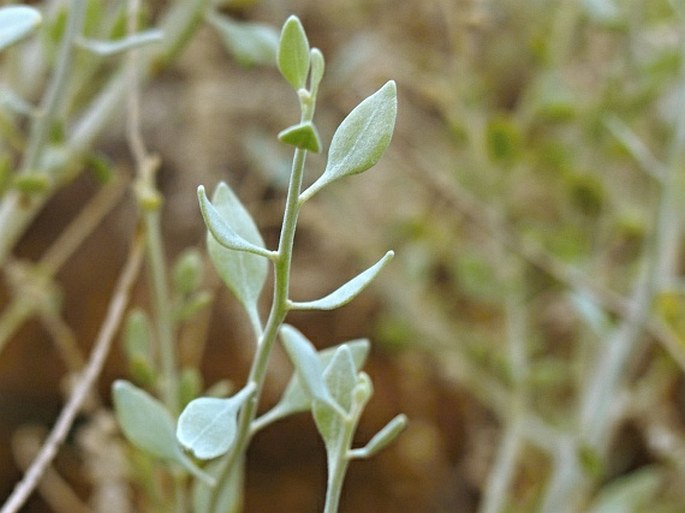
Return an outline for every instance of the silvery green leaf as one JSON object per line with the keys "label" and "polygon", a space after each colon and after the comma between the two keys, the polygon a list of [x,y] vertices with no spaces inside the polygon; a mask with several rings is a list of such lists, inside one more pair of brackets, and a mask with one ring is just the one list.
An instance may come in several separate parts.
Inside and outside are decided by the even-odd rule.
{"label": "silvery green leaf", "polygon": [[312,406],[312,413],[317,429],[323,440],[326,447],[327,455],[329,462],[337,460],[343,456],[340,452],[340,439],[344,434],[345,424],[344,417],[340,415],[329,405],[321,401],[314,400]]}
{"label": "silvery green leaf", "polygon": [[588,513],[635,513],[649,510],[648,505],[652,503],[654,496],[663,480],[663,474],[656,467],[644,467],[624,476],[614,479],[602,488],[588,510]]}
{"label": "silvery green leaf", "polygon": [[348,303],[364,290],[394,256],[394,251],[389,251],[375,264],[333,292],[322,298],[317,300],[306,302],[291,302],[290,307],[294,310],[332,310],[340,307]]}
{"label": "silvery green leaf", "polygon": [[319,85],[323,77],[325,66],[325,61],[322,52],[317,48],[312,48],[310,52],[311,71],[310,82],[310,87],[312,94],[316,94]]}
{"label": "silvery green leaf", "polygon": [[[255,421],[255,426],[257,430],[262,427],[276,421],[289,415],[308,410],[311,405],[311,397],[304,389],[296,372],[291,378],[282,395],[279,401],[271,410]],[[344,343],[351,351],[352,357],[357,371],[362,368],[368,356],[370,345],[368,339],[358,339]],[[340,346],[327,348],[318,352],[318,356],[322,369],[328,365],[336,351]]]}
{"label": "silvery green leaf", "polygon": [[332,396],[336,401],[346,412],[350,412],[352,404],[352,394],[357,382],[357,371],[350,348],[343,343],[336,351],[324,371],[323,375],[326,386]]}
{"label": "silvery green leaf", "polygon": [[303,27],[299,19],[295,16],[290,16],[284,24],[281,32],[277,55],[277,62],[279,70],[284,77],[296,91],[305,87],[310,65],[310,52],[309,43]]}
{"label": "silvery green leaf", "polygon": [[301,384],[309,396],[322,402],[334,408],[340,409],[326,386],[323,375],[323,367],[316,351],[314,347],[308,339],[300,332],[295,328],[289,325],[283,325],[280,331],[281,337],[285,348],[299,378]]}
{"label": "silvery green leaf", "polygon": [[321,148],[321,144],[317,129],[311,121],[306,121],[287,128],[278,134],[278,139],[283,142],[314,153],[320,152]]}
{"label": "silvery green leaf", "polygon": [[173,419],[162,403],[143,390],[124,380],[119,380],[113,383],[113,399],[116,416],[126,438],[135,446],[158,457],[177,461],[180,450],[176,441],[174,423]]}
{"label": "silvery green leaf", "polygon": [[194,400],[189,403],[179,417],[176,435],[179,442],[199,459],[212,459],[227,453],[234,441],[237,429],[237,414],[244,403],[251,397],[255,390],[255,385],[252,383],[233,396],[225,399],[219,398],[202,397]]}
{"label": "silvery green leaf", "polygon": [[33,8],[28,6],[19,5],[0,7],[0,50],[3,50],[27,36],[39,26],[42,20],[40,12]]}
{"label": "silvery green leaf", "polygon": [[334,134],[330,145],[327,164],[323,174],[306,190],[300,196],[301,201],[305,201],[328,184],[343,177],[360,173],[376,164],[389,144],[394,130],[397,108],[396,85],[394,81],[389,81],[375,93],[364,100],[344,119]]}
{"label": "silvery green leaf", "polygon": [[135,446],[157,457],[176,462],[200,479],[209,484],[213,483],[214,479],[205,473],[184,455],[176,441],[174,421],[169,413],[162,403],[143,390],[124,380],[116,380],[112,387],[114,408],[116,417],[126,438]]}
{"label": "silvery green leaf", "polygon": [[146,30],[117,40],[101,40],[82,38],[77,41],[78,46],[97,55],[104,56],[111,56],[144,46],[149,44],[163,41],[163,33],[157,29]]}
{"label": "silvery green leaf", "polygon": [[199,189],[200,204],[205,220],[210,232],[207,237],[208,253],[219,275],[247,311],[253,324],[259,323],[257,303],[268,273],[268,262],[262,257],[270,254],[264,247],[261,235],[250,215],[230,189],[225,183],[221,183],[216,187],[212,204],[207,199],[203,188]]}
{"label": "silvery green leaf", "polygon": [[259,232],[251,217],[231,190],[225,183],[221,181],[215,191],[212,203],[207,197],[204,186],[198,186],[198,197],[202,215],[206,225],[213,238],[222,246],[227,249],[252,253],[269,258],[270,254],[264,247],[263,241]]}
{"label": "silvery green leaf", "polygon": [[406,427],[408,421],[406,415],[400,414],[395,417],[375,435],[367,444],[364,448],[351,450],[348,454],[353,458],[369,458],[374,456],[392,442]]}
{"label": "silvery green leaf", "polygon": [[260,23],[237,21],[212,11],[207,16],[207,21],[214,27],[221,38],[225,47],[236,59],[239,63],[245,66],[262,65],[273,65],[276,61],[279,36],[278,31],[272,26]]}

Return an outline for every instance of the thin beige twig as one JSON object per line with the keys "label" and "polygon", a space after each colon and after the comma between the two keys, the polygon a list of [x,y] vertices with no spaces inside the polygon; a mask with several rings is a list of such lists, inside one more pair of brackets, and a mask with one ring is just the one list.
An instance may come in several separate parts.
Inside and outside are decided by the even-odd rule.
{"label": "thin beige twig", "polygon": [[96,339],[89,361],[84,371],[38,455],[1,509],[0,513],[17,513],[22,506],[35,489],[44,473],[55,457],[59,448],[65,439],[77,414],[102,370],[114,337],[122,320],[129,299],[130,293],[138,275],[141,266],[144,246],[141,238],[137,237],[134,241],[124,268],[121,273],[107,311],[107,314]]}

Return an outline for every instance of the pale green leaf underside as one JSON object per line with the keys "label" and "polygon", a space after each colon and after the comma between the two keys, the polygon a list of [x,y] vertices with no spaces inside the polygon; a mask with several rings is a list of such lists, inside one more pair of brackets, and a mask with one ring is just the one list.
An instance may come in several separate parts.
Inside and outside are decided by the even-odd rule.
{"label": "pale green leaf underside", "polygon": [[176,436],[179,442],[199,459],[213,459],[226,453],[234,442],[237,429],[237,415],[242,405],[247,401],[254,391],[254,383],[252,385],[244,388],[232,397],[224,399],[218,398],[203,397],[191,401],[180,415],[176,432]]}
{"label": "pale green leaf underside", "polygon": [[352,399],[352,392],[357,383],[357,371],[350,348],[345,345],[341,345],[336,351],[333,357],[324,371],[324,380],[331,395],[344,410],[349,413],[351,409]]}
{"label": "pale green leaf underside", "polygon": [[278,68],[282,75],[296,91],[305,86],[310,64],[310,49],[306,34],[299,19],[295,16],[290,16],[283,26],[278,47],[277,60]]}
{"label": "pale green leaf underside", "polygon": [[394,256],[394,251],[388,251],[378,262],[333,292],[322,298],[317,300],[306,302],[290,302],[290,308],[294,310],[332,310],[341,307],[348,303],[364,290],[375,278]]}
{"label": "pale green leaf underside", "polygon": [[116,40],[98,40],[85,38],[78,40],[78,45],[83,48],[95,54],[103,56],[110,56],[141,47],[152,43],[161,42],[163,39],[163,32],[157,29],[152,29]]}
{"label": "pale green leaf underside", "polygon": [[[302,385],[296,372],[291,378],[282,395],[278,403],[258,421],[259,425],[263,426],[276,421],[289,415],[308,410],[311,405],[311,397]],[[368,356],[370,345],[368,339],[357,339],[345,343],[349,348],[357,371],[362,368]],[[328,365],[336,351],[341,345],[333,347],[317,352],[320,363],[322,369]]]}
{"label": "pale green leaf underside", "polygon": [[133,445],[158,457],[174,460],[178,458],[179,450],[175,436],[174,420],[164,406],[156,399],[143,390],[126,381],[118,380],[113,385],[113,401],[117,418],[124,434]]}
{"label": "pale green leaf underside", "polygon": [[42,18],[40,12],[33,8],[21,5],[9,6],[0,8],[0,51],[17,42],[31,33],[40,25]]}
{"label": "pale green leaf underside", "polygon": [[[210,232],[207,237],[208,253],[219,275],[247,311],[253,321],[258,317],[257,310],[258,299],[268,274],[268,262],[263,256],[271,255],[265,248],[260,233],[250,215],[235,195],[225,183],[220,183],[216,189],[211,203],[207,202],[203,187],[198,191],[201,207]],[[221,239],[221,243],[216,239],[217,234]],[[232,245],[233,249],[226,247]]]}
{"label": "pale green leaf underside", "polygon": [[[263,242],[253,221],[238,199],[223,182],[218,185],[213,201],[216,207],[208,200],[204,186],[198,186],[198,197],[202,215],[209,232],[220,245],[227,249],[247,252],[266,257],[270,257],[270,252],[263,247]],[[251,242],[239,234],[240,231],[249,235],[256,243]]]}
{"label": "pale green leaf underside", "polygon": [[360,173],[368,169],[377,163],[390,143],[394,129],[397,110],[397,100],[396,85],[394,81],[389,81],[375,93],[364,100],[346,117],[335,132],[330,145],[327,164],[323,174],[306,190],[300,196],[300,201],[306,201],[327,185],[343,177]]}
{"label": "pale green leaf underside", "polygon": [[300,332],[295,328],[289,325],[283,325],[280,332],[283,344],[293,365],[303,387],[311,397],[331,406],[339,409],[339,406],[329,392],[324,380],[321,362],[314,347],[308,339]]}

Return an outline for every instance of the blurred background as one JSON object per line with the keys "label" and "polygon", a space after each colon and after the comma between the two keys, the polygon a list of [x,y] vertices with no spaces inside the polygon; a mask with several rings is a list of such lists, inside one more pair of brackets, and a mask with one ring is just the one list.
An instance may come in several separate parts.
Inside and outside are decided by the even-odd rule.
{"label": "blurred background", "polygon": [[[394,248],[396,259],[359,298],[336,312],[296,314],[289,319],[320,348],[367,335],[373,343],[367,369],[376,389],[359,428],[359,446],[399,411],[408,414],[410,426],[395,443],[376,458],[350,465],[341,512],[630,512],[685,512],[685,305],[680,248],[685,202],[685,7],[677,0],[239,0],[222,2],[221,15],[235,24],[258,22],[278,29],[290,13],[299,15],[311,41],[327,59],[315,120],[325,145],[346,113],[390,78],[398,82],[398,122],[391,146],[374,170],[330,186],[304,207],[296,243],[292,295],[297,299],[320,297]],[[275,136],[298,118],[296,98],[277,70],[222,39],[215,22],[199,27],[177,59],[145,85],[142,109],[143,133],[149,149],[161,157],[159,184],[164,197],[163,225],[170,262],[187,247],[204,247],[205,231],[196,201],[195,187],[228,181],[252,213],[271,247],[275,246],[291,153]],[[85,355],[94,339],[135,228],[135,200],[123,187],[102,221],[57,274],[54,281],[59,327],[39,315],[27,321],[9,340],[0,358],[0,497],[6,497],[20,475],[18,453],[52,424],[63,403],[67,369],[54,342],[60,325]],[[320,510],[325,489],[325,453],[309,415],[299,415],[275,425],[256,437],[248,455],[246,513],[304,512]],[[199,363],[206,386],[226,378],[238,384],[245,379],[252,352],[247,318],[208,265],[205,281],[215,300],[182,335],[184,359]],[[95,172],[85,172],[60,189],[41,211],[16,248],[5,274],[0,306],[10,305],[13,272],[20,262],[38,260],[102,186]],[[84,504],[99,484],[92,478],[93,450],[84,433],[94,420],[84,414],[54,465]],[[130,176],[131,161],[121,120],[113,119],[94,145],[115,170]],[[275,403],[291,371],[284,353],[276,352],[264,402]],[[118,343],[99,384],[105,406],[111,381],[129,372]],[[312,182],[325,164],[325,154],[310,157],[306,181]],[[152,24],[168,5],[159,0],[148,5]],[[38,495],[25,511],[54,511]],[[147,305],[144,278],[133,302]],[[50,31],[58,24],[57,14],[45,21]]]}

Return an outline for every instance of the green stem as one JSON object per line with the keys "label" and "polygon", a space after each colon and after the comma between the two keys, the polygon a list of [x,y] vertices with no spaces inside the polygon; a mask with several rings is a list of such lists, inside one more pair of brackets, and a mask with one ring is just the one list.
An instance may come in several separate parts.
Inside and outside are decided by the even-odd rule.
{"label": "green stem", "polygon": [[209,513],[221,513],[217,509],[219,495],[223,487],[227,485],[233,471],[237,471],[236,464],[240,456],[245,453],[251,437],[251,425],[256,416],[257,408],[266,376],[268,364],[272,349],[288,311],[289,284],[295,233],[300,207],[298,200],[302,185],[307,151],[297,148],[294,155],[277,255],[274,261],[274,288],[272,304],[265,328],[258,341],[256,354],[251,367],[248,381],[255,384],[256,392],[241,410],[238,423],[238,430],[235,442],[223,465],[210,501]]}

